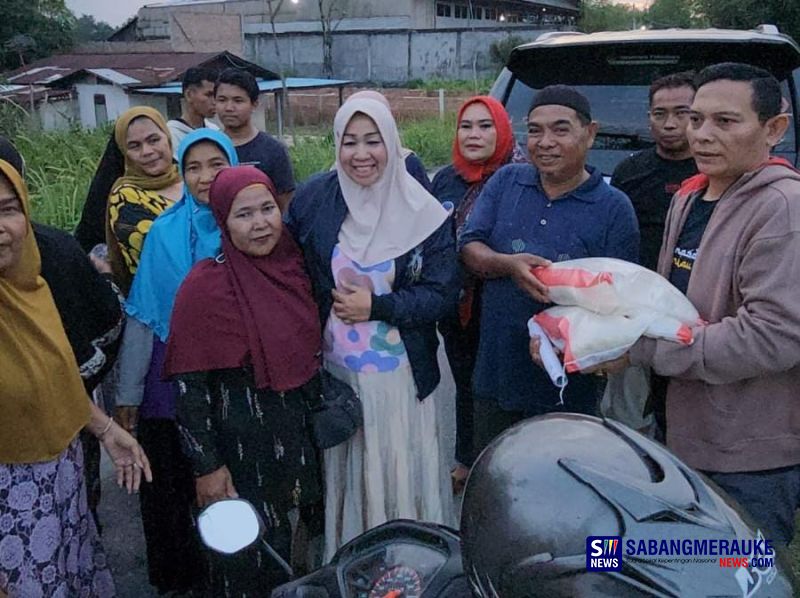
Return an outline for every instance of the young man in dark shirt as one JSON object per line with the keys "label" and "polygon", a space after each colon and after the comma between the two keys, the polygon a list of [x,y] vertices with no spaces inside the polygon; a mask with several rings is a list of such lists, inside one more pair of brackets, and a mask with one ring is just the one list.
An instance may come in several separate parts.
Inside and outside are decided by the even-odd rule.
{"label": "young man in dark shirt", "polygon": [[614,171],[610,184],[625,192],[632,201],[639,223],[641,236],[640,255],[640,264],[652,270],[656,269],[667,213],[672,197],[683,181],[697,173],[695,162],[690,153],[686,132],[691,105],[695,92],[692,73],[677,73],[658,79],[651,85],[649,95],[650,100],[649,119],[651,133],[655,142],[655,147],[637,153],[622,161]]}
{"label": "young man in dark shirt", "polygon": [[264,132],[258,130],[252,122],[252,114],[258,106],[259,91],[257,81],[251,73],[237,68],[228,68],[220,74],[215,87],[215,97],[217,114],[225,133],[233,140],[240,163],[254,165],[270,177],[275,185],[278,192],[277,202],[282,212],[286,210],[293,194],[295,185],[291,162],[286,148],[281,142]]}

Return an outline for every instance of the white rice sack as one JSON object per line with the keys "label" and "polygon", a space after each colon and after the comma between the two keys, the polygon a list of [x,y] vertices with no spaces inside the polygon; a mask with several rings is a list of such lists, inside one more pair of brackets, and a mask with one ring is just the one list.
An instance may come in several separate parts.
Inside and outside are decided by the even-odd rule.
{"label": "white rice sack", "polygon": [[634,318],[618,315],[600,315],[576,306],[555,306],[547,309],[534,316],[534,320],[544,331],[555,347],[562,353],[565,370],[569,373],[581,371],[620,357],[640,338],[651,322],[651,318],[644,316]]}
{"label": "white rice sack", "polygon": [[548,267],[537,267],[531,272],[549,288],[550,300],[559,305],[578,306],[598,314],[623,316],[637,319],[645,315],[670,317],[689,327],[702,323],[697,311],[688,299],[666,279],[656,273],[638,265],[614,258],[585,258],[555,263]]}

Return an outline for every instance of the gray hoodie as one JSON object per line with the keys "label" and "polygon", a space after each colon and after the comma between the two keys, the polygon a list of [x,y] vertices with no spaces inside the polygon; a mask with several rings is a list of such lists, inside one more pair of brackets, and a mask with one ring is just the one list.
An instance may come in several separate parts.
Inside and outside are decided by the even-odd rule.
{"label": "gray hoodie", "polygon": [[[631,350],[631,363],[651,366],[657,374],[670,377],[666,406],[668,435],[666,444],[682,459],[696,469],[719,472],[735,472],[768,470],[800,463],[800,174],[790,166],[773,161],[741,177],[719,200],[703,236],[686,294],[709,325],[694,329],[695,343],[688,347],[669,342],[641,339]],[[704,175],[688,180],[672,200],[659,261],[659,272],[668,278],[673,251],[692,204],[707,185]]]}

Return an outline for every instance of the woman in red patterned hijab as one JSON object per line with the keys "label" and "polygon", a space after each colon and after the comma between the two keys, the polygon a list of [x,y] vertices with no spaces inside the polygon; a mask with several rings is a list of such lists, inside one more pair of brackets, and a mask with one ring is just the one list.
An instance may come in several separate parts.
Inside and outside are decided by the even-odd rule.
{"label": "woman in red patterned hijab", "polygon": [[[461,231],[485,184],[494,172],[509,163],[528,162],[526,157],[515,142],[510,117],[501,103],[490,96],[475,96],[465,101],[458,112],[457,127],[452,150],[452,164],[439,171],[432,183],[432,193],[445,205],[452,205],[457,233]],[[463,487],[472,459],[472,413],[471,380],[478,343],[478,315],[480,308],[480,281],[465,273],[458,313],[440,324],[456,386],[457,437],[456,458],[460,465],[453,470],[454,489],[459,492]]]}
{"label": "woman in red patterned hijab", "polygon": [[[321,334],[319,316],[299,247],[283,227],[273,182],[254,166],[240,166],[221,170],[210,188],[210,205],[222,233],[222,254],[196,264],[179,290],[172,316],[165,372],[179,383],[178,415],[196,478],[197,501],[201,507],[223,498],[239,496],[250,501],[261,514],[271,544],[287,562],[296,562],[305,548],[300,539],[321,533],[321,477],[317,453],[307,423],[309,405],[318,400]],[[263,595],[288,579],[273,559],[261,558],[257,548],[213,563],[212,595]],[[290,524],[288,513],[297,507],[300,513],[300,526]]]}

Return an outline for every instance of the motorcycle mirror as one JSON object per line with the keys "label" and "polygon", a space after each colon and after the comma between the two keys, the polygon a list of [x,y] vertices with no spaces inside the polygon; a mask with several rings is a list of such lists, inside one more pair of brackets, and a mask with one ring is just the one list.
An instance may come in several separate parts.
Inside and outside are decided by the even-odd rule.
{"label": "motorcycle mirror", "polygon": [[258,540],[260,532],[260,522],[257,512],[251,503],[243,499],[226,499],[214,503],[205,508],[198,517],[197,524],[200,537],[205,546],[217,552],[230,555],[248,547]]}

